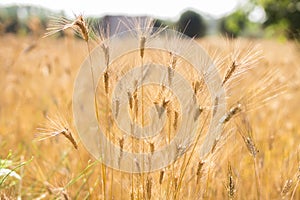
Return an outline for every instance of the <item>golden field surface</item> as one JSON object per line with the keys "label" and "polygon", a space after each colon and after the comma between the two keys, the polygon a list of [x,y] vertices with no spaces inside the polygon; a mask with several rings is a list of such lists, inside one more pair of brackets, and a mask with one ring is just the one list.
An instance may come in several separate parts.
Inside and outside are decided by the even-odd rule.
{"label": "golden field surface", "polygon": [[[75,79],[82,63],[89,54],[85,41],[69,37],[61,38],[50,37],[46,38],[24,37],[17,37],[13,35],[1,35],[0,40],[0,180],[0,199],[148,199],[300,199],[300,49],[300,45],[295,42],[257,39],[245,39],[227,40],[223,38],[211,37],[197,40],[216,61],[221,77],[225,77],[227,68],[233,63],[242,68],[234,74],[234,78],[225,85],[228,114],[237,104],[242,106],[238,113],[233,113],[232,118],[224,123],[222,136],[206,158],[201,159],[193,155],[192,148],[175,163],[159,171],[150,173],[131,174],[108,168],[92,157],[81,143],[72,119],[72,99]],[[60,124],[63,120],[56,115],[63,116],[68,121],[63,123],[71,132],[71,137],[75,139],[76,143],[62,134],[44,139],[40,128],[46,128],[46,132],[51,133],[51,121]],[[117,136],[115,143],[130,150],[130,143]],[[174,117],[181,113],[174,114],[168,123],[174,125]],[[107,110],[102,110],[99,115],[105,117]],[[151,144],[144,141],[143,145],[151,145],[147,151],[152,151]],[[98,91],[98,95],[106,95],[103,91]],[[201,93],[196,97],[201,99]],[[105,105],[105,101],[98,104]]]}

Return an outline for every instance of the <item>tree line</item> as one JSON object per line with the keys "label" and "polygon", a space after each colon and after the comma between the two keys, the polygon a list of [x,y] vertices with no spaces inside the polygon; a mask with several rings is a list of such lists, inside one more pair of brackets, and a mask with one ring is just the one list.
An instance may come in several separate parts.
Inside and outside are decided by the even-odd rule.
{"label": "tree line", "polygon": [[[250,0],[231,13],[219,19],[214,19],[198,12],[191,10],[187,10],[181,14],[179,19],[175,22],[158,19],[157,18],[155,26],[167,26],[179,31],[191,37],[202,37],[209,34],[222,34],[231,37],[236,37],[240,36],[249,37],[283,37],[291,39],[300,39],[300,0]],[[49,16],[64,16],[64,12],[54,12],[44,8],[29,6],[9,6],[0,8],[0,34],[7,33],[13,33],[22,35],[33,34],[40,34],[46,27],[49,20]],[[101,23],[101,18],[94,18],[90,21]],[[255,20],[255,15],[259,15],[258,11],[260,11],[261,19]]]}

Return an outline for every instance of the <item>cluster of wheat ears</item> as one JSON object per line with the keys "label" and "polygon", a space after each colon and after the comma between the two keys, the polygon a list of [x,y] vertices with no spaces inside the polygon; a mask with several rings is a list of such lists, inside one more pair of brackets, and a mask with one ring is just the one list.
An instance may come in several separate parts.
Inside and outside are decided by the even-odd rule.
{"label": "cluster of wheat ears", "polygon": [[[246,190],[252,191],[251,198],[260,199],[268,199],[273,186],[266,186],[268,174],[262,171],[263,162],[260,156],[260,149],[254,134],[253,120],[259,127],[262,119],[267,119],[268,111],[267,106],[277,106],[274,100],[287,91],[286,86],[281,79],[281,75],[275,70],[262,69],[257,67],[262,58],[262,52],[259,47],[248,42],[227,40],[227,46],[218,47],[218,41],[209,40],[203,44],[211,58],[221,77],[221,85],[225,92],[226,111],[218,122],[222,129],[220,135],[214,138],[206,138],[211,118],[215,115],[216,108],[225,102],[219,102],[218,98],[212,99],[206,82],[215,80],[205,80],[206,72],[199,75],[188,62],[174,52],[147,49],[147,43],[159,35],[165,28],[161,27],[153,31],[154,20],[150,19],[145,21],[139,20],[119,23],[127,24],[129,28],[137,30],[136,34],[138,49],[116,59],[112,61],[110,56],[114,53],[110,47],[110,34],[100,27],[96,30],[90,26],[83,16],[79,15],[72,21],[62,18],[56,18],[51,22],[45,37],[50,36],[58,32],[73,29],[85,41],[88,54],[87,61],[90,73],[89,79],[94,91],[94,105],[99,126],[110,142],[119,147],[118,162],[122,166],[124,152],[143,153],[153,154],[157,150],[170,144],[183,124],[182,119],[186,114],[181,109],[180,102],[169,87],[157,84],[138,86],[138,80],[130,80],[131,90],[127,89],[127,100],[128,104],[125,111],[121,109],[120,103],[122,99],[113,97],[113,90],[121,79],[136,65],[143,66],[149,62],[159,63],[168,69],[167,78],[168,84],[172,84],[172,73],[177,72],[191,85],[198,110],[186,117],[199,123],[194,139],[186,146],[184,141],[177,145],[176,160],[169,165],[155,171],[144,170],[143,166],[138,166],[140,173],[130,173],[108,167],[102,162],[102,158],[86,161],[87,156],[83,156],[85,149],[78,138],[74,125],[64,118],[62,113],[51,117],[47,117],[48,121],[44,127],[39,128],[36,140],[41,141],[50,138],[65,137],[74,148],[76,159],[83,170],[74,173],[70,180],[61,187],[52,185],[46,180],[41,181],[44,189],[34,198],[39,199],[48,198],[71,199],[75,198],[96,199],[222,199],[247,199]],[[145,126],[150,124],[152,119],[149,110],[152,106],[159,116],[165,115],[164,125],[159,134],[149,138],[145,137],[137,138],[130,135],[119,129],[116,119],[122,121],[123,116],[128,115],[132,122]],[[281,197],[293,199],[299,196],[299,188],[300,174],[299,170],[294,172],[276,189]],[[95,74],[98,66],[93,61],[91,47],[98,47],[103,51],[104,57],[105,69],[98,81]],[[248,168],[246,177],[253,177],[250,184],[243,188],[239,187],[244,182],[242,169],[245,165],[241,166],[239,159],[247,163]],[[200,156],[201,149],[205,142],[212,144],[207,149],[205,155]],[[147,76],[147,69],[142,69],[140,77]],[[187,49],[190,41],[186,40],[186,45],[176,47]],[[242,153],[241,148],[247,150],[248,154]],[[126,45],[126,38],[123,38],[122,45]],[[187,130],[192,131],[190,127],[183,127]],[[168,37],[165,41],[168,47]]]}

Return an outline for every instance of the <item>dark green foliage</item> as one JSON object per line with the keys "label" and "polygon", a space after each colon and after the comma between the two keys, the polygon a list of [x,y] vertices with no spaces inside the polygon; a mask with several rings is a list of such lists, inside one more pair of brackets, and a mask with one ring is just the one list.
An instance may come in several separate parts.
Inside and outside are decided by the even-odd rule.
{"label": "dark green foliage", "polygon": [[265,11],[267,19],[264,23],[264,27],[271,27],[278,30],[283,29],[285,29],[285,35],[289,38],[300,38],[300,0],[253,0],[254,3],[258,5],[263,7]]}
{"label": "dark green foliage", "polygon": [[190,37],[202,37],[205,35],[206,31],[206,26],[204,21],[200,14],[197,13],[193,11],[187,10],[189,11],[184,12],[177,23],[177,30],[185,34]]}
{"label": "dark green foliage", "polygon": [[244,30],[249,22],[247,14],[242,10],[238,10],[233,13],[221,19],[220,24],[220,29],[221,33],[229,37],[233,37],[234,38],[240,35]]}
{"label": "dark green foliage", "polygon": [[166,22],[162,20],[158,19],[156,19],[154,25],[154,27],[160,28],[167,27],[168,26]]}

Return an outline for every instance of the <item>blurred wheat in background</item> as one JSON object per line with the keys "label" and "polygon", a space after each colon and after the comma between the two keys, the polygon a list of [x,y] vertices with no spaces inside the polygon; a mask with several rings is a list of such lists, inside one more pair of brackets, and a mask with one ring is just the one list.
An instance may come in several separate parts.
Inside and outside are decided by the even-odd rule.
{"label": "blurred wheat in background", "polygon": [[[226,96],[226,112],[219,121],[222,131],[220,136],[211,141],[212,145],[205,156],[200,156],[201,146],[204,142],[210,119],[215,115],[216,109],[221,103],[217,97],[212,101],[207,84],[202,77],[198,75],[191,65],[173,52],[157,52],[147,49],[147,42],[161,33],[166,27],[153,31],[154,21],[147,18],[140,20],[129,20],[121,22],[128,28],[135,28],[142,31],[137,33],[139,49],[119,58],[114,62],[110,59],[115,52],[111,51],[109,42],[114,30],[102,25],[93,27],[83,15],[78,15],[72,20],[61,17],[55,18],[50,23],[45,38],[41,39],[41,35],[38,20],[33,19],[29,24],[35,34],[26,37],[4,34],[0,37],[0,87],[1,91],[0,108],[0,199],[202,199],[300,199],[300,149],[299,105],[300,91],[299,44],[294,41],[277,42],[279,40],[242,38],[232,39],[213,36],[195,39],[208,53],[218,70]],[[107,138],[120,149],[118,164],[122,164],[124,152],[154,153],[158,149],[170,143],[181,126],[183,115],[180,103],[169,87],[161,85],[137,86],[138,81],[130,83],[135,87],[127,91],[127,112],[132,120],[142,126],[148,125],[152,121],[148,114],[148,108],[153,106],[158,115],[165,117],[165,123],[160,134],[150,139],[146,138],[138,139],[124,134],[119,129],[114,119],[121,119],[125,115],[121,105],[122,99],[114,98],[112,89],[116,87],[121,77],[133,68],[134,62],[142,66],[149,61],[164,65],[168,70],[167,83],[172,84],[173,73],[179,73],[192,87],[198,110],[187,117],[195,121],[199,119],[199,127],[194,141],[188,146],[178,146],[178,159],[167,167],[153,172],[128,173],[110,168],[90,155],[79,138],[74,123],[72,109],[74,83],[81,64],[86,58],[89,63],[90,78],[93,88],[97,120]],[[97,81],[95,75],[98,66],[94,65],[91,55],[94,47],[100,47],[104,53],[105,72]],[[66,37],[54,37],[61,30]],[[141,76],[147,76],[147,70],[143,68]],[[189,42],[185,45],[176,48],[188,48]],[[73,36],[73,30],[82,40]],[[166,46],[178,44],[169,44],[166,37]]]}

